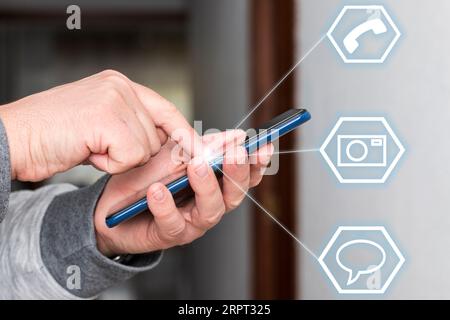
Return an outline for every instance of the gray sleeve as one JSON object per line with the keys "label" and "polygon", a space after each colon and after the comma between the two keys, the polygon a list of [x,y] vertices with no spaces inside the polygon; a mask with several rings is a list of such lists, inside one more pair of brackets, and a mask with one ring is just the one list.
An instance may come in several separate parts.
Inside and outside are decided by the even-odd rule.
{"label": "gray sleeve", "polygon": [[102,255],[97,249],[93,218],[96,205],[108,178],[106,176],[93,185],[80,190],[70,185],[53,185],[34,191],[23,191],[10,194],[11,174],[7,136],[3,125],[0,120],[0,299],[65,299],[92,298],[113,284],[127,279],[138,273],[153,268],[161,258],[161,252],[129,256],[119,264]]}
{"label": "gray sleeve", "polygon": [[[153,253],[130,255],[122,263],[117,263],[101,254],[97,249],[93,218],[93,214],[98,200],[109,177],[105,176],[91,186],[57,195],[47,209],[43,219],[40,237],[40,247],[43,263],[57,283],[77,297],[86,298],[92,297],[118,282],[125,280],[140,272],[151,269],[159,263],[162,255],[160,251]],[[79,271],[81,276],[79,284],[73,277],[74,271]]]}
{"label": "gray sleeve", "polygon": [[0,222],[4,219],[8,206],[11,183],[10,161],[9,156],[9,151],[6,133],[2,122],[0,120]]}
{"label": "gray sleeve", "polygon": [[51,185],[34,191],[15,192],[11,194],[9,209],[4,221],[0,225],[0,289],[0,299],[70,299],[93,298],[99,293],[117,282],[125,280],[138,273],[153,268],[161,259],[161,252],[139,255],[132,255],[125,264],[115,262],[104,256],[97,250],[93,222],[93,214],[97,200],[102,191],[107,178],[102,178],[94,185],[80,189],[68,184]]}

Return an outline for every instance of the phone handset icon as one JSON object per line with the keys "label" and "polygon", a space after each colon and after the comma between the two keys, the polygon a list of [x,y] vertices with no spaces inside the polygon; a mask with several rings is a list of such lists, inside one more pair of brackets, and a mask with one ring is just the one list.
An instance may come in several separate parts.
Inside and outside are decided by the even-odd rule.
{"label": "phone handset icon", "polygon": [[351,54],[360,46],[357,40],[361,35],[371,30],[375,35],[381,34],[387,32],[387,27],[381,19],[377,18],[375,19],[371,19],[359,25],[350,32],[345,38],[343,42],[345,47],[347,51]]}

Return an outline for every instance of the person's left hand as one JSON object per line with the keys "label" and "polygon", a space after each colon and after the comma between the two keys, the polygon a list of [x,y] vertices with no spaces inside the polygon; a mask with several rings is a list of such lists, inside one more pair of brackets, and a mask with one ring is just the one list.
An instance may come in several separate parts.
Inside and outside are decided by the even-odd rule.
{"label": "person's left hand", "polygon": [[[193,159],[192,163],[187,165],[173,161],[172,156],[175,144],[169,141],[161,149],[146,165],[121,174],[112,176],[108,182],[98,202],[94,217],[98,250],[107,256],[151,252],[189,243],[198,238],[219,222],[224,213],[236,208],[242,201],[248,188],[259,184],[273,152],[273,144],[266,145],[251,156],[251,164],[244,148],[240,147],[230,148],[235,152],[227,152],[226,144],[241,144],[246,136],[241,130],[226,134],[222,133],[203,136],[203,143],[208,146],[221,147],[225,148],[224,175],[221,187],[211,168],[200,158]],[[105,217],[146,195],[151,214],[144,213],[111,229],[106,226]],[[181,207],[176,207],[172,196],[165,186],[165,184],[187,173],[196,198],[189,201]]]}

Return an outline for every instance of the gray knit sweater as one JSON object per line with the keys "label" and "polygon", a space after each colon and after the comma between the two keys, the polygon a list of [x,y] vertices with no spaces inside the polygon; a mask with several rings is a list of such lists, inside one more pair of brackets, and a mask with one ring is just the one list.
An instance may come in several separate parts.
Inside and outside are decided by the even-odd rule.
{"label": "gray knit sweater", "polygon": [[93,221],[93,215],[97,201],[109,177],[104,177],[91,186],[79,189],[69,184],[50,185],[34,191],[23,191],[10,193],[10,163],[7,136],[0,120],[0,299],[70,299],[93,298],[111,285],[129,278],[138,273],[153,268],[161,258],[161,252],[147,254],[128,256],[126,262],[118,263],[102,255],[97,249]]}

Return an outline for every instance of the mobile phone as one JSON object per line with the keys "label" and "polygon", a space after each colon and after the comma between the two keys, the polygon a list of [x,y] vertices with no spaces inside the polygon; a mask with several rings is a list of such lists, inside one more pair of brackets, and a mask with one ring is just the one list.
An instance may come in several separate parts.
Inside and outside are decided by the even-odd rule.
{"label": "mobile phone", "polygon": [[[264,145],[273,141],[286,134],[308,121],[311,117],[310,113],[305,109],[289,109],[289,110],[277,116],[260,127],[256,134],[251,137],[247,137],[243,145],[249,154],[251,154]],[[108,227],[112,228],[125,221],[132,218],[141,213],[148,210],[147,202],[147,198],[145,197],[121,210],[107,217],[105,221]],[[173,196],[176,204],[179,205],[194,195],[189,185],[189,178],[185,175],[166,185],[166,186]],[[223,154],[208,163],[210,165],[217,176],[220,177],[222,168],[223,158]]]}

